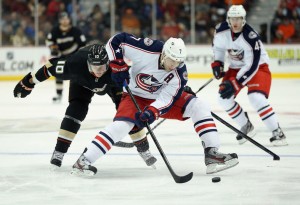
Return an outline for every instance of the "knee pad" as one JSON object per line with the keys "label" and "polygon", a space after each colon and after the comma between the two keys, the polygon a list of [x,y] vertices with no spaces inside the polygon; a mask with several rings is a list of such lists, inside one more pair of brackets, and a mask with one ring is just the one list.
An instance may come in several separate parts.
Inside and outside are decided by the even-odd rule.
{"label": "knee pad", "polygon": [[263,94],[255,92],[256,93],[252,93],[248,95],[248,97],[249,101],[253,108],[257,111],[262,108],[268,105],[269,105],[267,98],[263,95]]}

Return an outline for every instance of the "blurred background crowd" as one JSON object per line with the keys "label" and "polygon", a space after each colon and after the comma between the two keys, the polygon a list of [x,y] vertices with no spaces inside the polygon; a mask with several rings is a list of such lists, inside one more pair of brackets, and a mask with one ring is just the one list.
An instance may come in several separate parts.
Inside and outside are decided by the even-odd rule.
{"label": "blurred background crowd", "polygon": [[[167,40],[170,36],[183,38],[187,44],[209,44],[212,42],[214,27],[219,23],[226,20],[226,12],[231,4],[243,4],[247,12],[247,19],[254,5],[263,0],[253,0],[249,1],[243,0],[12,0],[0,0],[1,4],[1,46],[44,46],[46,37],[51,30],[58,22],[58,14],[65,10],[71,17],[73,25],[79,28],[86,37],[88,42],[95,40],[102,42],[106,42],[114,33],[124,31],[134,34],[139,37],[143,37],[148,36],[156,39]],[[262,39],[265,43],[300,43],[300,0],[278,0],[274,13],[268,13],[273,16],[271,22],[262,22],[258,30],[261,35]]]}

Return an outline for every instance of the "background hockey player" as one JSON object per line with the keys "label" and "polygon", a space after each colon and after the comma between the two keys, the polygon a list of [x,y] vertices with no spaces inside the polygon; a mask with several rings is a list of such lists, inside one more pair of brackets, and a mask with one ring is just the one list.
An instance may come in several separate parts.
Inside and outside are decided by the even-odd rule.
{"label": "background hockey player", "polygon": [[[43,81],[47,80],[50,76],[54,76],[64,80],[70,80],[69,95],[69,103],[64,117],[62,121],[58,135],[57,142],[50,163],[56,167],[60,167],[65,153],[67,152],[79,129],[88,112],[88,107],[94,94],[103,95],[108,94],[114,103],[116,108],[118,108],[122,94],[122,88],[118,87],[111,79],[111,70],[108,66],[108,56],[104,46],[96,44],[94,45],[86,46],[74,54],[64,58],[63,57],[50,59],[47,63],[34,74],[28,73],[16,86],[14,90],[14,96],[23,98],[30,94],[35,85]],[[152,156],[149,150],[149,145],[144,130],[131,133],[131,137],[135,144],[140,155],[148,166],[153,166],[156,161],[156,157]]]}
{"label": "background hockey player", "polygon": [[[86,42],[86,39],[84,35],[77,27],[73,26],[72,26],[70,17],[68,16],[67,12],[63,12],[59,14],[59,25],[54,27],[53,28],[49,34],[47,35],[46,44],[50,49],[51,55],[53,57],[64,57],[71,54],[75,53],[79,48],[85,46]],[[62,98],[63,84],[63,80],[58,77],[57,76],[55,80],[56,82],[56,94],[57,94],[53,99],[54,102],[60,102]]]}
{"label": "background hockey player", "polygon": [[[214,61],[212,64],[213,73],[216,79],[223,78],[219,91],[220,95],[219,100],[220,104],[229,115],[241,127],[241,131],[251,137],[255,135],[254,128],[246,113],[238,103],[235,98],[244,87],[248,86],[248,97],[251,104],[257,112],[261,119],[272,133],[270,141],[275,146],[287,145],[286,138],[280,127],[275,113],[272,107],[267,100],[269,95],[271,84],[271,75],[268,64],[269,60],[268,55],[264,48],[259,36],[250,25],[246,24],[246,12],[242,5],[232,5],[227,13],[227,21],[216,26],[216,30],[213,42]],[[224,69],[225,51],[228,51],[229,61],[229,69],[225,74]],[[237,138],[239,144],[243,144],[247,140],[238,135]]]}
{"label": "background hockey player", "polygon": [[[203,100],[189,93],[183,91],[188,79],[186,66],[184,63],[186,56],[186,48],[182,39],[174,38],[168,39],[164,45],[161,41],[145,38],[138,38],[132,35],[125,33],[121,33],[112,37],[109,41],[106,46],[112,70],[112,77],[121,87],[126,78],[128,81],[130,75],[129,87],[143,112],[138,112],[135,106],[127,92],[123,92],[123,96],[120,105],[114,118],[114,122],[105,127],[94,139],[73,166],[73,174],[94,175],[98,170],[91,165],[100,157],[106,154],[114,143],[124,138],[131,129],[141,129],[145,126],[145,122],[151,124],[160,117],[170,119],[184,120],[191,118],[196,132],[202,141],[205,149],[205,162],[208,174],[217,172],[234,166],[238,164],[237,154],[223,154],[217,151],[220,145],[219,137],[216,126],[212,117],[209,105]],[[133,64],[130,69],[124,61],[124,57],[131,60]],[[188,136],[184,136],[188,141]]]}

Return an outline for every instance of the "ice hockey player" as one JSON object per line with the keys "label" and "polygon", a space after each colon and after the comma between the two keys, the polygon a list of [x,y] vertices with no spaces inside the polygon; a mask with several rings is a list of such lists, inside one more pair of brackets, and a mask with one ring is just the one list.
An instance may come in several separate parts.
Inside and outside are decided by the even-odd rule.
{"label": "ice hockey player", "polygon": [[[219,79],[223,78],[219,91],[220,95],[219,100],[220,104],[232,119],[241,127],[241,131],[251,137],[255,136],[254,126],[250,121],[247,114],[235,99],[243,87],[248,87],[248,98],[251,104],[258,114],[266,126],[272,133],[270,140],[272,145],[277,146],[287,145],[286,137],[280,127],[275,113],[272,107],[268,102],[268,98],[271,86],[271,75],[268,64],[269,58],[267,53],[256,31],[251,26],[246,23],[246,12],[242,5],[232,5],[227,12],[227,21],[217,25],[213,42],[214,62],[211,64],[215,78]],[[228,51],[229,61],[229,67],[227,72],[224,71],[225,52]],[[236,137],[240,145],[247,141],[239,135]]]}
{"label": "ice hockey player", "polygon": [[[191,118],[196,133],[203,143],[205,156],[206,172],[209,174],[221,171],[232,167],[238,164],[238,158],[237,154],[223,154],[218,151],[220,144],[219,136],[216,126],[212,117],[209,105],[203,100],[189,93],[183,91],[188,79],[186,66],[184,63],[186,56],[186,48],[182,39],[178,38],[170,38],[164,43],[160,41],[147,38],[139,38],[127,33],[121,33],[112,37],[105,46],[110,60],[109,64],[112,69],[112,77],[121,87],[125,79],[130,78],[128,85],[132,92],[138,104],[143,111],[139,113],[127,92],[123,91],[123,96],[113,122],[100,131],[73,166],[72,173],[76,175],[94,175],[97,171],[96,167],[90,165],[99,158],[107,153],[113,144],[123,138],[132,129],[142,129],[146,122],[150,124],[159,118],[176,119],[181,121]],[[124,57],[131,60],[133,64],[130,68],[124,61]]]}
{"label": "ice hockey player", "polygon": [[[46,41],[46,45],[49,47],[50,51],[52,57],[65,57],[76,52],[80,48],[86,45],[86,40],[85,36],[80,29],[72,25],[71,20],[67,12],[61,12],[58,16],[59,25],[53,27],[50,33],[48,33]],[[54,103],[58,103],[62,101],[63,83],[63,79],[56,77],[55,81],[56,85],[56,96],[52,98]]]}
{"label": "ice hockey player", "polygon": [[[55,167],[60,167],[64,156],[67,152],[71,144],[80,128],[82,122],[85,118],[88,112],[88,107],[94,94],[103,95],[108,94],[114,103],[116,108],[118,108],[122,94],[122,88],[117,86],[111,78],[111,70],[108,65],[108,56],[104,45],[95,44],[82,48],[74,54],[64,58],[63,57],[50,59],[47,63],[34,74],[28,73],[16,86],[14,90],[14,96],[23,98],[30,94],[35,85],[46,80],[51,76],[59,77],[64,80],[70,80],[69,95],[69,104],[67,108],[59,130],[57,141],[50,163]],[[149,152],[149,144],[144,129],[131,132],[130,136],[137,148],[138,152],[148,166],[153,166],[157,159]]]}

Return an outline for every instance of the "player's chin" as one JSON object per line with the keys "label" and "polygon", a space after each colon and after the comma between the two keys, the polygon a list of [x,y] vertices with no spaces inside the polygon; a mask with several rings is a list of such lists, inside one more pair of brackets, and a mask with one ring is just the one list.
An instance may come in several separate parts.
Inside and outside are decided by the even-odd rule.
{"label": "player's chin", "polygon": [[104,74],[102,73],[94,73],[94,76],[98,78],[102,76]]}

